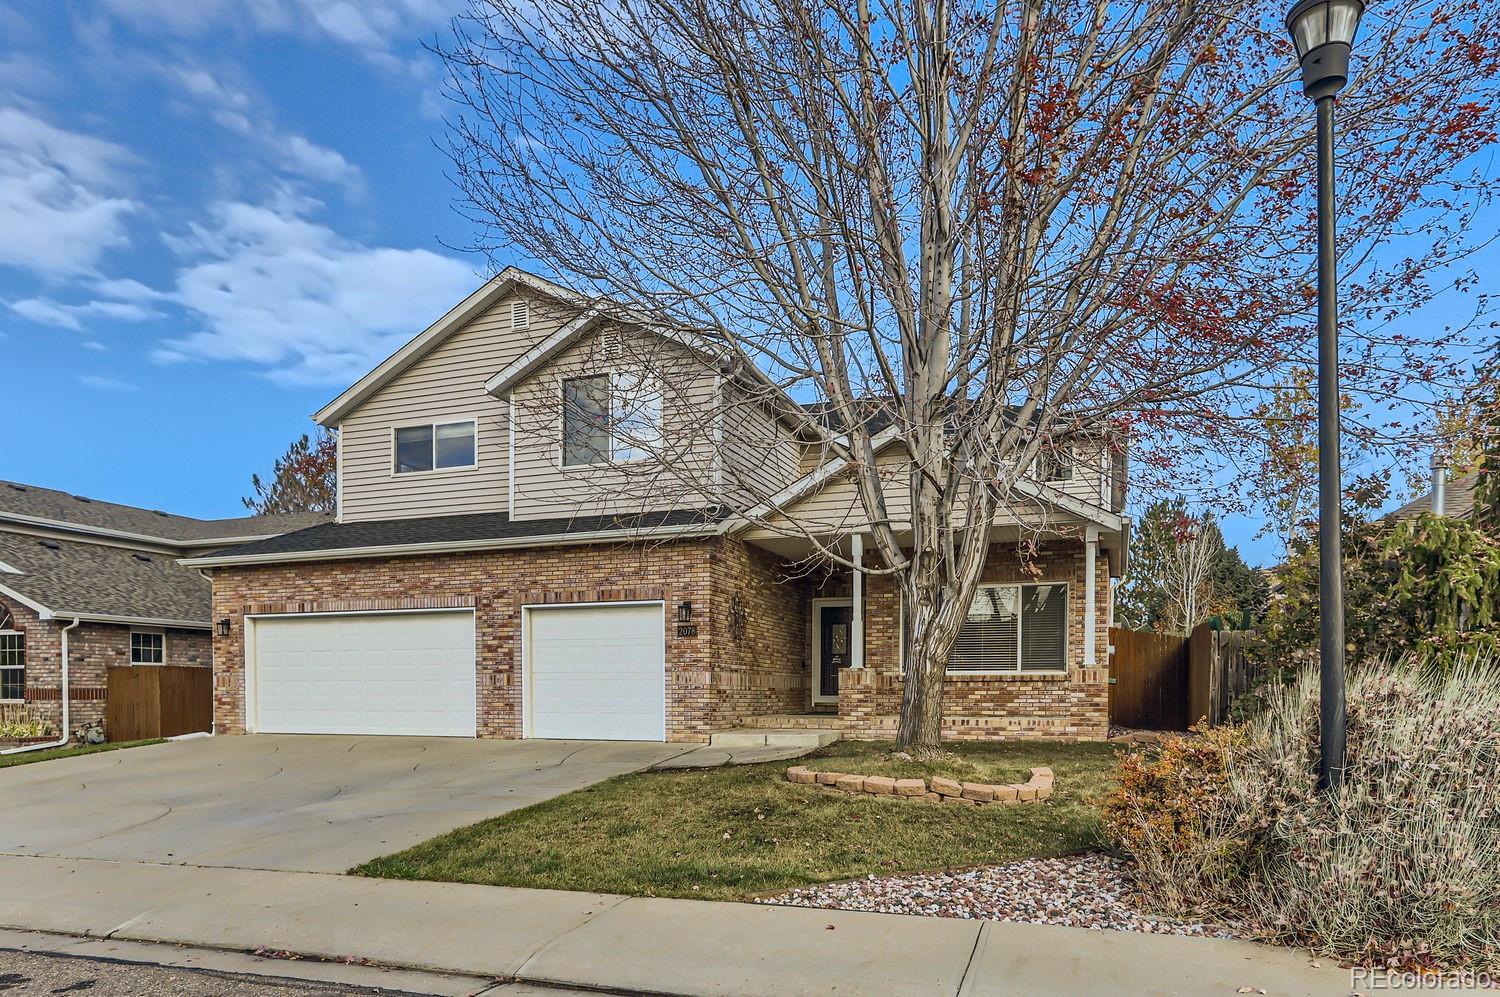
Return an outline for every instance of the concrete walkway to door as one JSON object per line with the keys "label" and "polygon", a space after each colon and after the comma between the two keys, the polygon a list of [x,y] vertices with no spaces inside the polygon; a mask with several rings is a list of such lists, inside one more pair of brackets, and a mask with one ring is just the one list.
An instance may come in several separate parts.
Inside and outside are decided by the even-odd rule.
{"label": "concrete walkway to door", "polygon": [[21,855],[314,872],[337,872],[457,828],[682,755],[696,746],[655,743],[516,741],[407,737],[253,735],[187,740],[0,769],[0,794],[6,816],[0,822],[0,852]]}

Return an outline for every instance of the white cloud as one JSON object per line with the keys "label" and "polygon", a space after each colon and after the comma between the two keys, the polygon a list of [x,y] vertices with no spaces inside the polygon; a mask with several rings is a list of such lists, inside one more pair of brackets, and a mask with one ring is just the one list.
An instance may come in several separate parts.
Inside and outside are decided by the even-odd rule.
{"label": "white cloud", "polygon": [[406,47],[417,37],[441,25],[450,17],[468,8],[465,0],[249,0],[104,0],[104,6],[120,19],[140,27],[165,29],[189,37],[227,28],[262,32],[324,37],[355,48],[378,61],[389,61],[392,46]]}
{"label": "white cloud", "polygon": [[17,107],[0,107],[0,265],[19,266],[47,276],[67,276],[91,272],[104,251],[127,243],[126,218],[140,206],[124,194],[124,171],[135,159],[125,148],[112,143],[56,127]]}
{"label": "white cloud", "polygon": [[77,305],[62,303],[45,298],[30,298],[10,303],[11,310],[25,318],[37,323],[73,330],[80,330],[84,327],[83,320],[96,316],[118,321],[137,322],[161,317],[160,313],[131,302],[103,300],[93,300]]}
{"label": "white cloud", "polygon": [[179,65],[162,70],[181,90],[201,105],[212,120],[220,126],[257,144],[279,168],[306,179],[343,185],[359,191],[363,190],[362,171],[337,151],[315,143],[301,135],[283,131],[276,127],[269,112],[261,109],[249,93],[231,85],[199,66]]}
{"label": "white cloud", "polygon": [[138,391],[138,386],[133,383],[109,377],[98,375],[79,375],[78,380],[84,385],[97,390],[116,392]]}
{"label": "white cloud", "polygon": [[186,360],[241,361],[266,366],[275,381],[300,385],[350,384],[472,290],[479,280],[467,263],[426,250],[371,247],[347,240],[329,228],[303,217],[310,206],[304,201],[289,200],[273,207],[234,202],[213,205],[212,221],[168,242],[187,262],[177,273],[172,298],[204,325],[202,331],[162,343],[152,358],[164,364]]}

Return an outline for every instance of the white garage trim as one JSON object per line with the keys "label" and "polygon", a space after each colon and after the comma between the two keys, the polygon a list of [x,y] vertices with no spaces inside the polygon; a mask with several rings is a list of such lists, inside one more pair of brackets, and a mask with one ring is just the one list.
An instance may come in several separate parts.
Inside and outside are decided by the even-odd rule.
{"label": "white garage trim", "polygon": [[471,641],[470,659],[474,664],[473,682],[475,707],[473,724],[466,736],[477,736],[477,613],[473,607],[390,610],[245,614],[244,619],[243,662],[244,674],[244,728],[247,733],[256,733],[259,729],[256,624],[261,621],[278,621],[302,618],[323,619],[339,617],[381,617],[440,614],[463,614],[469,617]]}
{"label": "white garage trim", "polygon": [[661,663],[660,686],[661,693],[659,702],[661,722],[660,739],[665,741],[667,708],[666,699],[666,604],[664,600],[623,600],[600,602],[526,604],[521,607],[522,694],[522,736],[526,738],[534,737],[534,720],[533,697],[535,686],[533,679],[532,612],[575,609],[605,609],[635,607],[657,607],[660,611],[660,659]]}

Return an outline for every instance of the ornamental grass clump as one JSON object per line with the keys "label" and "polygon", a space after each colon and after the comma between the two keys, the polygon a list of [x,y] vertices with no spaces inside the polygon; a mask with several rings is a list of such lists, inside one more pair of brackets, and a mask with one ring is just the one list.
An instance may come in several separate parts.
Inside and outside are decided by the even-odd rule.
{"label": "ornamental grass clump", "polygon": [[1109,820],[1118,840],[1137,857],[1145,896],[1169,912],[1234,922],[1270,940],[1308,946],[1343,960],[1408,968],[1500,967],[1500,661],[1464,661],[1448,671],[1408,662],[1365,667],[1351,674],[1349,685],[1348,761],[1343,789],[1336,798],[1317,792],[1318,677],[1311,669],[1269,692],[1264,711],[1211,753],[1209,767],[1223,766],[1222,792],[1200,800],[1199,816],[1172,834],[1162,833],[1149,796],[1137,806],[1111,806]]}

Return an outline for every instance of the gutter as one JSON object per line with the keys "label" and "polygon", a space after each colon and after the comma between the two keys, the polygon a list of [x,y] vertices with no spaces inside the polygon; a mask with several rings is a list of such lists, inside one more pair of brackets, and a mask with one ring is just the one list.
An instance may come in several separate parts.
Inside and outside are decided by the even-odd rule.
{"label": "gutter", "polygon": [[0,755],[10,755],[40,750],[67,747],[71,741],[70,722],[69,669],[69,632],[83,621],[75,617],[72,622],[61,629],[60,649],[61,653],[61,735],[58,741],[23,746],[0,750]]}
{"label": "gutter", "polygon": [[423,543],[270,553],[181,558],[175,562],[183,566],[200,568],[350,559],[544,547],[570,546],[612,541],[629,542],[687,536],[715,536],[724,532],[724,523],[657,528],[638,532],[615,530],[553,535],[479,539],[466,541]]}
{"label": "gutter", "polygon": [[148,544],[168,552],[172,549],[191,547],[237,544],[267,539],[280,535],[275,533],[245,536],[194,538],[185,539],[160,535],[139,533],[7,512],[0,512],[0,522],[45,529],[62,533],[116,539]]}

